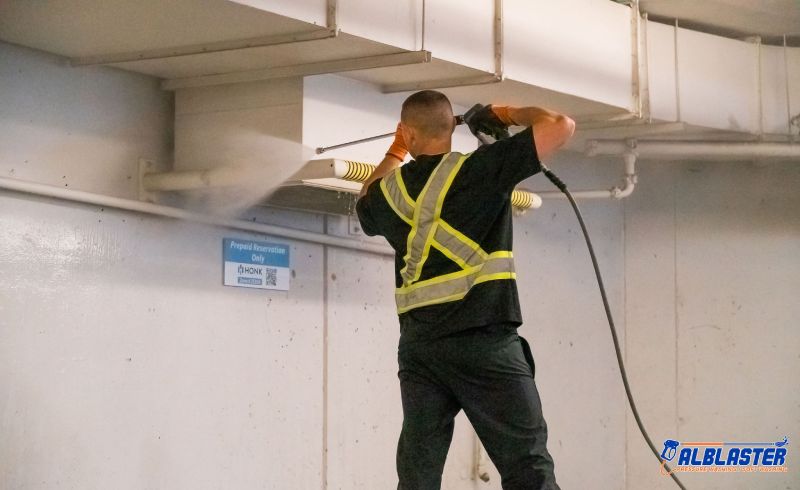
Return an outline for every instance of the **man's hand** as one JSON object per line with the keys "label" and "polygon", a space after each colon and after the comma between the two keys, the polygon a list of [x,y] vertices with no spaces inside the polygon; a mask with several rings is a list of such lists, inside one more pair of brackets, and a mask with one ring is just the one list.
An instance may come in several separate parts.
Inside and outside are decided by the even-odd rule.
{"label": "man's hand", "polygon": [[384,158],[363,185],[359,194],[359,198],[365,195],[369,187],[372,183],[390,172],[401,165],[408,152],[401,130],[401,125],[399,122],[397,128],[395,135],[394,141],[388,150]]}
{"label": "man's hand", "polygon": [[403,135],[401,129],[401,123],[398,123],[393,143],[387,151],[386,156],[390,155],[394,157],[401,162],[403,161],[408,153],[408,149],[404,140]]}
{"label": "man's hand", "polygon": [[[482,106],[481,104],[477,104],[468,111],[463,116],[464,121],[468,126],[471,132],[484,144],[490,144],[494,141],[504,139],[509,136],[507,129],[511,124],[507,123],[500,118],[494,110],[492,105]],[[491,137],[491,139],[485,138],[484,135]]]}

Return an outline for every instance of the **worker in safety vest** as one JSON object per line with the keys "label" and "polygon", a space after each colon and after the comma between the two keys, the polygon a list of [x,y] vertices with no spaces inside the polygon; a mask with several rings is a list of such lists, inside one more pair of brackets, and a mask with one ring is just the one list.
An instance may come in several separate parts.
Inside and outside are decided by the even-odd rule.
{"label": "worker in safety vest", "polygon": [[[513,265],[511,192],[518,183],[540,171],[542,161],[565,143],[574,132],[574,121],[562,115],[535,107],[486,106],[476,116],[488,127],[526,126],[522,132],[464,155],[450,150],[455,121],[449,100],[439,92],[427,90],[413,94],[405,100],[394,141],[384,159],[364,185],[356,208],[364,233],[384,236],[395,251],[396,302],[401,331],[398,353],[399,373],[404,419],[397,451],[398,489],[439,489],[457,412],[463,409],[501,475],[503,489],[557,489],[551,457],[546,448],[547,430],[534,380],[535,369],[528,345],[516,332],[522,321]],[[415,159],[401,166],[408,152]]]}

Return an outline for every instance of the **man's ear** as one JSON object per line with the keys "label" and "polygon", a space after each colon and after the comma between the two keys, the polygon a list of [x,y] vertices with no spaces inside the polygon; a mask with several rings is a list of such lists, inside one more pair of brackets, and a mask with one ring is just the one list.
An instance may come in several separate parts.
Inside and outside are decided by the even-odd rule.
{"label": "man's ear", "polygon": [[411,142],[415,140],[416,135],[413,129],[406,125],[401,122],[401,132],[407,149],[411,146]]}

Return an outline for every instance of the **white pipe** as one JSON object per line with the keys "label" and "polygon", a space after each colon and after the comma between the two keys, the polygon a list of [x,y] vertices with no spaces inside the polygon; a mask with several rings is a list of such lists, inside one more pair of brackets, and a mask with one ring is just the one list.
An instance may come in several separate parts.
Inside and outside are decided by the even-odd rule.
{"label": "white pipe", "polygon": [[0,177],[0,189],[89,204],[166,217],[234,229],[256,232],[279,237],[382,255],[393,256],[394,252],[386,247],[345,238],[254,222],[192,212],[177,208],[138,201],[73,190],[42,184]]}
{"label": "white pipe", "polygon": [[[625,164],[624,187],[615,187],[605,190],[593,190],[571,191],[570,192],[574,199],[606,199],[611,198],[619,200],[630,196],[634,191],[637,180],[637,176],[635,172],[635,167],[636,155],[630,152],[628,152],[622,155]],[[536,191],[535,193],[542,198],[566,199],[566,195],[559,191]]]}
{"label": "white pipe", "polygon": [[588,156],[607,155],[621,155],[631,152],[640,158],[653,158],[657,159],[678,158],[693,158],[739,160],[745,160],[761,158],[800,158],[800,144],[763,142],[705,142],[683,141],[635,141],[613,140],[591,140],[587,142],[586,152]]}

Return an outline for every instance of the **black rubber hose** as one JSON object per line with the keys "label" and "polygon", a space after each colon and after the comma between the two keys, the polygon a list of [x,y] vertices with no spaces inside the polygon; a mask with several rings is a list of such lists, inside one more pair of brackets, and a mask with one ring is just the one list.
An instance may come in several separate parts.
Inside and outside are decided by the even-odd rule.
{"label": "black rubber hose", "polygon": [[[582,230],[589,252],[598,284],[611,333],[619,369],[630,408],[641,433],[652,452],[661,464],[661,457],[646,431],[635,404],[628,380],[622,356],[615,325],[594,250],[581,213],[573,197],[564,183],[549,169],[543,166],[543,172],[554,185],[565,194],[571,204]],[[664,468],[675,482],[682,490],[686,490],[686,488],[665,462]]]}

